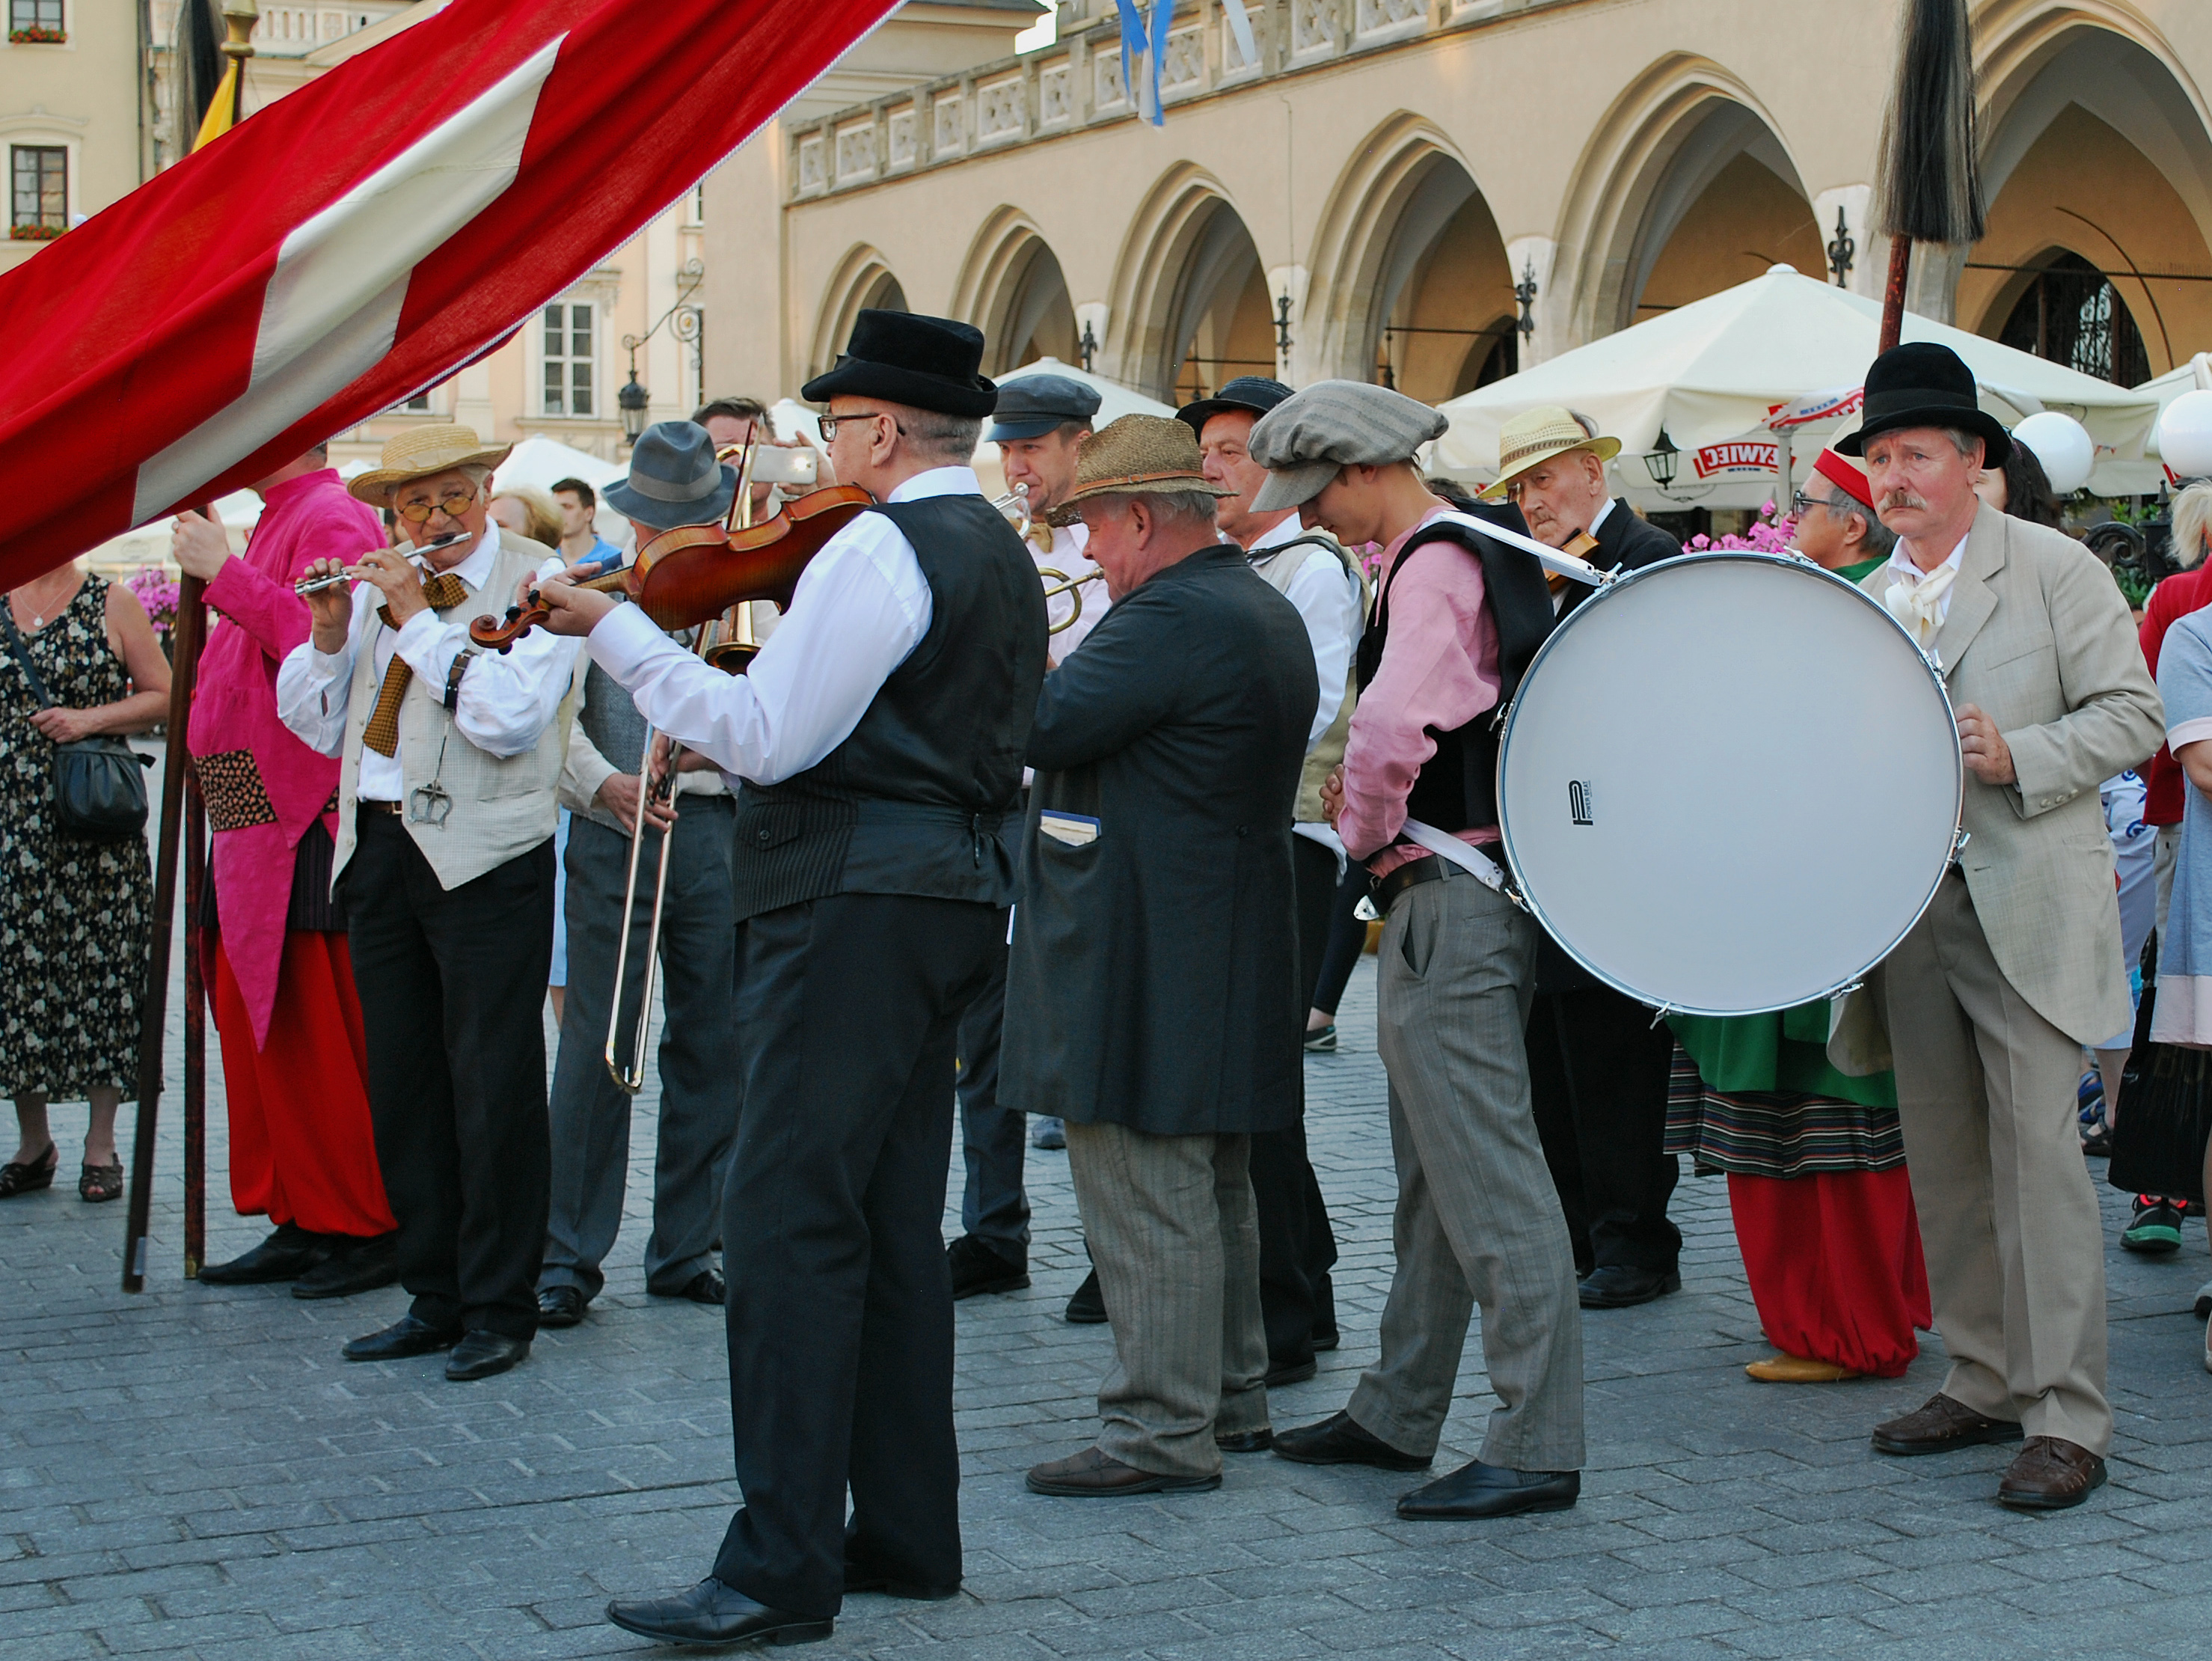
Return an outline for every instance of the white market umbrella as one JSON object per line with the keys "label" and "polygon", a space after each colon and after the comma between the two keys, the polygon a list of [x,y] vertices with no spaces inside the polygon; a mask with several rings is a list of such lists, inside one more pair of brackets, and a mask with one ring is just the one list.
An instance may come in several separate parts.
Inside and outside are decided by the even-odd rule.
{"label": "white market umbrella", "polygon": [[[1768,416],[1794,400],[1861,383],[1878,345],[1881,304],[1776,265],[1766,274],[1615,333],[1442,405],[1452,427],[1433,445],[1430,465],[1451,477],[1487,480],[1498,473],[1498,430],[1510,417],[1540,405],[1562,405],[1591,417],[1623,446],[1616,482],[1634,503],[1647,509],[1753,506],[1770,498],[1779,485]],[[2139,463],[2158,405],[2146,391],[2120,387],[1944,324],[1907,313],[1902,338],[1942,344],[1956,351],[1977,376],[1984,408],[2008,424],[2045,408],[2070,415],[2089,430],[2101,463]],[[1680,453],[1674,486],[1660,491],[1640,461],[1663,432]],[[1856,414],[1856,405],[1831,421],[1798,428],[1795,452],[1803,459]]]}
{"label": "white market umbrella", "polygon": [[538,434],[519,441],[493,473],[493,490],[516,484],[529,484],[550,490],[558,480],[580,478],[603,496],[594,514],[594,529],[611,545],[624,546],[629,535],[629,522],[604,502],[604,488],[627,477],[628,467]]}

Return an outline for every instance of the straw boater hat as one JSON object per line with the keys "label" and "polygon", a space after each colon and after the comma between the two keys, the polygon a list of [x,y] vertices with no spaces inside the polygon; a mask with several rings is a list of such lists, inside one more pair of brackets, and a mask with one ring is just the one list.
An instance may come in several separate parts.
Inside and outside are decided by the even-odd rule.
{"label": "straw boater hat", "polygon": [[1539,406],[1519,414],[1504,423],[1499,432],[1500,477],[1480,494],[1484,500],[1500,500],[1515,478],[1560,454],[1586,449],[1603,462],[1611,460],[1621,448],[1618,439],[1595,435],[1590,426],[1563,406]]}
{"label": "straw boater hat", "polygon": [[1053,526],[1070,526],[1080,520],[1079,503],[1089,498],[1108,495],[1195,492],[1218,497],[1234,496],[1237,491],[1213,484],[1203,476],[1203,459],[1196,436],[1187,423],[1174,417],[1131,414],[1119,418],[1080,442],[1074,486],[1067,500],[1048,516]]}
{"label": "straw boater hat", "polygon": [[471,428],[456,423],[439,423],[409,428],[386,441],[378,468],[361,474],[349,483],[349,490],[356,498],[380,508],[388,505],[392,490],[410,480],[433,476],[469,465],[494,468],[507,456],[513,445],[485,447]]}

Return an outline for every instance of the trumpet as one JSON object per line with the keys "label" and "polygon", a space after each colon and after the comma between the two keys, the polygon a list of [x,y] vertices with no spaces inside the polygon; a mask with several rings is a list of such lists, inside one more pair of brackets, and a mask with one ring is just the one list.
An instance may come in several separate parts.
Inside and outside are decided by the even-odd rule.
{"label": "trumpet", "polygon": [[1029,485],[1025,482],[1016,484],[1006,493],[993,500],[990,505],[1008,519],[1018,532],[1025,536],[1032,521],[1028,505]]}
{"label": "trumpet", "polygon": [[[469,541],[472,533],[464,531],[453,532],[422,545],[404,544],[377,551],[410,558]],[[349,566],[343,570],[319,577],[303,580],[295,584],[295,594],[305,597],[340,587],[360,576],[359,568]]]}
{"label": "trumpet", "polygon": [[1074,625],[1080,618],[1083,608],[1083,587],[1103,576],[1098,569],[1072,577],[1056,569],[1040,568],[1038,575],[1048,581],[1043,593],[1048,607],[1052,599],[1066,595],[1071,601],[1070,615],[1059,622],[1048,624],[1048,634],[1057,634]]}

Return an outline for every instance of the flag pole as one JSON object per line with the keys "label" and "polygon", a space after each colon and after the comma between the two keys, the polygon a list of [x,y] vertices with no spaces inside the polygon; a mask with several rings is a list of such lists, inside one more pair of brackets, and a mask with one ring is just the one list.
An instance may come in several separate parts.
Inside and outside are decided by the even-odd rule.
{"label": "flag pole", "polygon": [[[189,718],[206,624],[204,581],[186,574],[180,580],[177,617],[173,630],[172,680],[166,731],[167,752],[156,848],[150,938],[138,1057],[137,1110],[121,1288],[129,1294],[144,1290],[159,1099],[162,1086],[171,937],[175,921],[178,843],[182,832],[185,887],[184,1239],[185,1279],[197,1278],[204,1255],[205,992],[201,964],[199,917],[207,854],[204,807],[188,754]],[[225,0],[223,12],[228,37],[220,49],[230,61],[228,119],[203,125],[201,144],[228,129],[242,114],[244,62],[255,53],[250,37],[259,16],[256,0]],[[211,502],[197,510],[219,525]]]}

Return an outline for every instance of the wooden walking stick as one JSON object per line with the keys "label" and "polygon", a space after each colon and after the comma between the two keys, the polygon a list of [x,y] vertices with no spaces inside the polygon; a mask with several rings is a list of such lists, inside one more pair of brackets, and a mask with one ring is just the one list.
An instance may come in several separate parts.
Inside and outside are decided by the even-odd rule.
{"label": "wooden walking stick", "polygon": [[1896,79],[1883,125],[1878,154],[1875,228],[1892,239],[1879,350],[1887,352],[1899,340],[1912,243],[1971,244],[1984,234],[1984,208],[1978,179],[1974,74],[1966,0],[1908,0],[1901,16]]}

